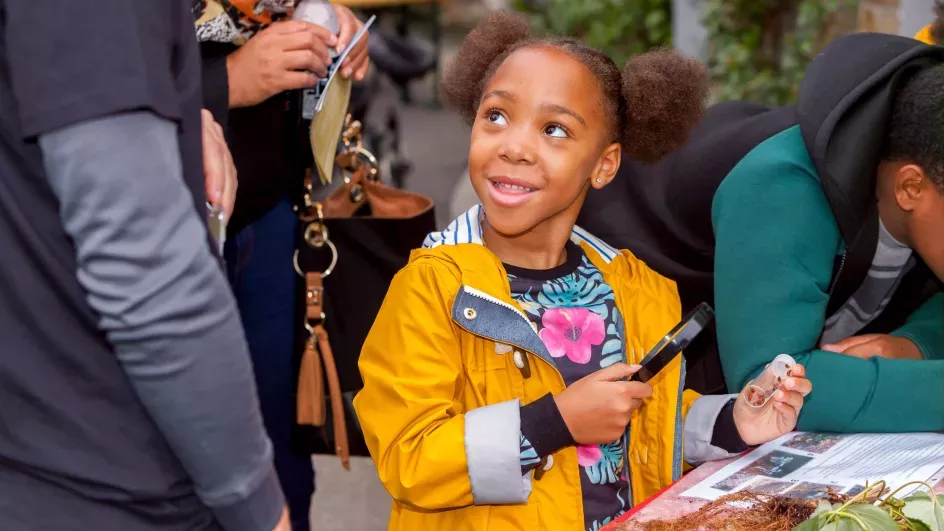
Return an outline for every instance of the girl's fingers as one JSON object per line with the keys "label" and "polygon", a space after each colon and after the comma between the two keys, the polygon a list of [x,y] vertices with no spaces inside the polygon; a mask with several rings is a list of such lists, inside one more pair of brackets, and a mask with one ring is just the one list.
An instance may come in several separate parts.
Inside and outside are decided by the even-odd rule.
{"label": "girl's fingers", "polygon": [[797,392],[780,390],[775,393],[773,399],[779,404],[787,405],[793,408],[798,414],[804,403],[804,396]]}
{"label": "girl's fingers", "polygon": [[782,427],[783,425],[782,433],[786,433],[793,430],[796,426],[799,414],[799,410],[786,403],[776,402],[775,404],[775,408],[780,417]]}
{"label": "girl's fingers", "polygon": [[799,393],[803,396],[808,395],[812,389],[812,384],[808,379],[792,377],[784,381],[783,388],[788,391],[794,391]]}
{"label": "girl's fingers", "polygon": [[806,374],[805,366],[799,364],[795,364],[790,370],[789,374],[794,377],[805,378]]}

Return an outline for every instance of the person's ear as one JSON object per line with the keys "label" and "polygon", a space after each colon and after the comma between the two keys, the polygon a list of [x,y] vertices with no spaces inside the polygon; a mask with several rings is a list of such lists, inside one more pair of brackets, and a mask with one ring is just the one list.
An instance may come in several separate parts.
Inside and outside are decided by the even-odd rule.
{"label": "person's ear", "polygon": [[599,159],[590,181],[591,185],[596,189],[600,189],[604,187],[612,181],[616,174],[621,162],[621,145],[618,143],[613,143],[605,148]]}
{"label": "person's ear", "polygon": [[921,167],[914,164],[906,164],[899,167],[896,172],[894,182],[894,190],[896,201],[899,207],[906,212],[910,212],[914,210],[922,198],[922,195],[927,193],[926,187],[932,184]]}

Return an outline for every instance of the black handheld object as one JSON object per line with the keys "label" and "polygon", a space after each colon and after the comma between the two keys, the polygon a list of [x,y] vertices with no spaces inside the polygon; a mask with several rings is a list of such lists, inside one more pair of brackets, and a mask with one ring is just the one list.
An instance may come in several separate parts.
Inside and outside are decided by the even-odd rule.
{"label": "black handheld object", "polygon": [[641,363],[642,367],[630,377],[629,381],[647,382],[666,366],[687,347],[695,338],[713,319],[714,313],[711,307],[706,303],[700,303],[697,307],[687,314],[647,355]]}

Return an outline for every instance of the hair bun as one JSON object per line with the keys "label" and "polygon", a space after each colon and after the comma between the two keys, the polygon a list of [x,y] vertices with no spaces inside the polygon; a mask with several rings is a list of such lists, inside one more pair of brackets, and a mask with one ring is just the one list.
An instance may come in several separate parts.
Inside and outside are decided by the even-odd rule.
{"label": "hair bun", "polygon": [[490,12],[463,40],[453,61],[445,70],[440,86],[441,99],[445,106],[452,109],[471,122],[474,118],[481,94],[482,87],[474,88],[486,81],[488,71],[494,62],[517,43],[528,38],[530,34],[529,26],[523,18],[504,11]]}
{"label": "hair bun", "polygon": [[622,74],[622,92],[626,107],[625,125],[621,135],[621,142],[630,159],[646,163],[657,162],[685,143],[691,130],[700,119],[709,95],[709,80],[707,69],[698,61],[668,49],[657,49],[631,58],[624,67]]}

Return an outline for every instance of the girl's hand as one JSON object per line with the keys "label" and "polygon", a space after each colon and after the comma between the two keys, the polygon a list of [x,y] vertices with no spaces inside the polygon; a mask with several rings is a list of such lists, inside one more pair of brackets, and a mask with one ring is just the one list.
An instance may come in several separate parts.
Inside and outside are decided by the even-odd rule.
{"label": "girl's hand", "polygon": [[605,444],[617,440],[623,433],[631,418],[633,412],[641,406],[643,399],[652,395],[652,387],[645,383],[624,381],[639,369],[638,365],[630,366],[623,363],[616,363],[579,380],[554,397],[559,410],[574,440],[579,444]]}
{"label": "girl's hand", "polygon": [[742,440],[747,444],[752,446],[762,444],[773,440],[794,430],[804,399],[812,389],[812,384],[805,376],[805,368],[798,364],[792,367],[792,376],[786,379],[765,406],[757,408],[748,405],[743,391],[737,398],[734,408],[734,420]]}

